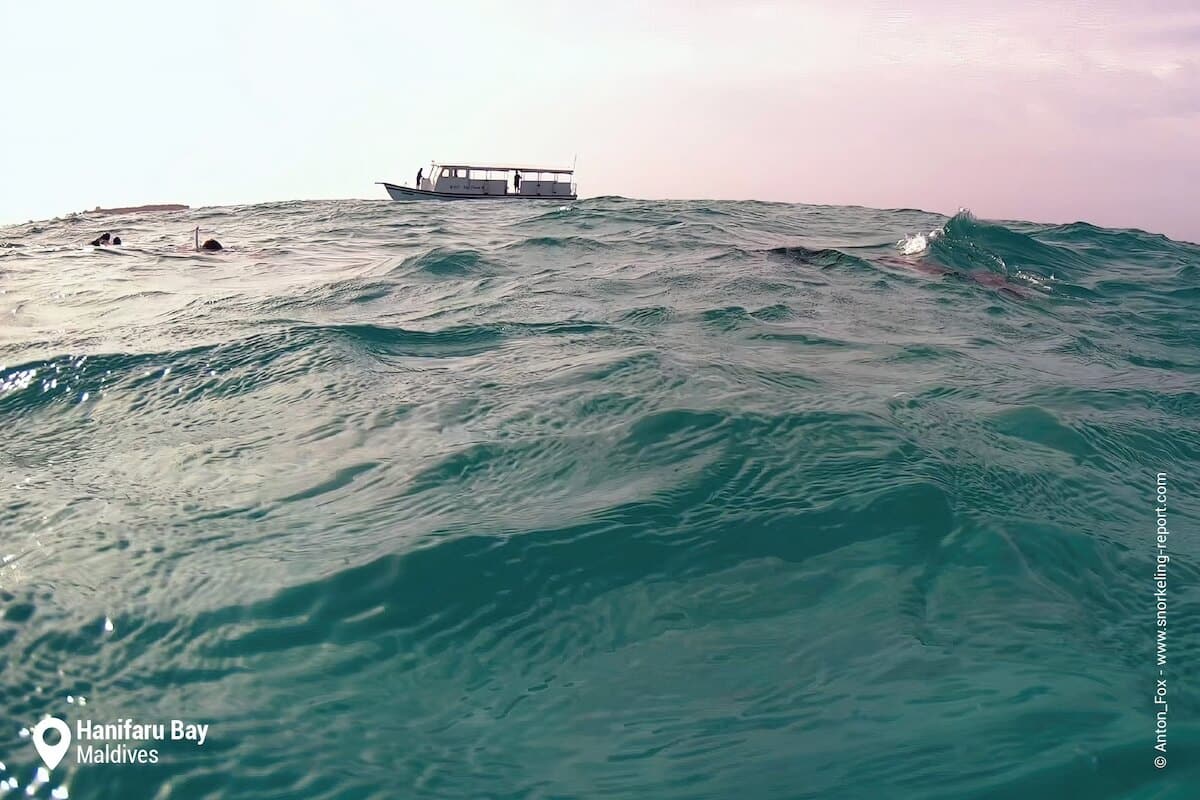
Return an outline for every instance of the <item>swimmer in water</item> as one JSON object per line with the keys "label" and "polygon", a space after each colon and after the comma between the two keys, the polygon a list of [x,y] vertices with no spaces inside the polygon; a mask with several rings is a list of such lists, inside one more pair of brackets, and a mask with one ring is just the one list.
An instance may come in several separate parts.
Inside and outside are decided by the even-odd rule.
{"label": "swimmer in water", "polygon": [[91,241],[90,245],[94,247],[106,246],[110,244],[111,237],[109,233],[105,232],[96,239]]}
{"label": "swimmer in water", "polygon": [[195,248],[197,252],[202,250],[207,251],[219,251],[224,249],[222,245],[216,239],[207,239],[201,246],[199,238],[199,227],[197,226],[194,231],[195,239]]}

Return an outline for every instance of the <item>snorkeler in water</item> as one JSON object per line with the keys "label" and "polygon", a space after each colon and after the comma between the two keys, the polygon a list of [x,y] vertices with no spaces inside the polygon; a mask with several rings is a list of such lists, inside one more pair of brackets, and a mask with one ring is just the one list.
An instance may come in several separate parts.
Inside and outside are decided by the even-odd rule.
{"label": "snorkeler in water", "polygon": [[195,239],[195,248],[197,252],[202,250],[207,251],[219,251],[224,249],[220,242],[211,238],[206,240],[201,245],[199,238],[199,227],[197,226],[194,231]]}

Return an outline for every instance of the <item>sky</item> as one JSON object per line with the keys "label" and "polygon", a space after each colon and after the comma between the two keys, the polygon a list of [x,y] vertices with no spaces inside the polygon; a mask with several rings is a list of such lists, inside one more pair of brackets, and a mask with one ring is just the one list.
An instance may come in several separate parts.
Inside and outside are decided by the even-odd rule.
{"label": "sky", "polygon": [[965,206],[981,217],[1135,227],[1200,242],[1200,1],[1184,0],[1050,2],[919,0],[901,3],[868,0],[511,2],[165,2],[40,3],[0,0],[0,104],[0,223],[24,222],[102,206],[179,202],[195,206],[295,199],[386,197],[376,181],[408,182],[429,161],[506,161],[569,166],[576,157],[581,196],[749,199],[954,212]]}

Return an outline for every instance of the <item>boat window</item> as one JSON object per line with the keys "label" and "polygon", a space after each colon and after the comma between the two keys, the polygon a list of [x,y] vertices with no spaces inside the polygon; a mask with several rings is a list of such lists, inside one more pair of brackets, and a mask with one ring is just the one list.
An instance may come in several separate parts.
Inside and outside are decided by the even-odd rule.
{"label": "boat window", "polygon": [[456,177],[462,178],[466,177],[466,170],[462,169],[458,169],[460,170],[457,170]]}

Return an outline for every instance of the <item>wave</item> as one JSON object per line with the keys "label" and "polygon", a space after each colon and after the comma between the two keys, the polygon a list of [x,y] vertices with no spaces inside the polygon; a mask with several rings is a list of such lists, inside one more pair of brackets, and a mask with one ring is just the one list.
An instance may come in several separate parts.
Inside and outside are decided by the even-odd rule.
{"label": "wave", "polygon": [[575,236],[556,237],[552,236],[543,236],[524,239],[504,246],[503,250],[530,248],[528,249],[543,248],[556,250],[567,249],[589,252],[601,249],[608,245],[603,242],[589,237]]}
{"label": "wave", "polygon": [[[1082,280],[1115,266],[1151,258],[1162,262],[1164,255],[1175,254],[1182,264],[1194,263],[1194,253],[1185,245],[1170,242],[1166,237],[1137,231],[1103,229],[1084,223],[1053,226],[1039,226],[1023,223],[1021,231],[997,222],[981,222],[969,210],[962,210],[939,228],[907,235],[895,245],[903,255],[923,255],[944,266],[958,270],[986,270],[1013,276],[1025,276],[1033,282],[1045,285],[1057,281],[1070,282]],[[1155,255],[1146,246],[1154,244]]]}
{"label": "wave", "polygon": [[501,271],[498,265],[488,260],[480,251],[468,249],[435,248],[417,256],[408,258],[388,274],[403,274],[407,275],[422,274],[438,278],[454,277],[458,278],[493,275]]}
{"label": "wave", "polygon": [[[27,790],[37,757],[17,733],[48,713],[74,721],[85,711],[211,722],[205,751],[168,749],[156,770],[62,771],[72,797],[476,797],[494,795],[685,797],[882,796],[921,800],[1054,793],[1053,774],[1138,791],[1126,749],[1146,733],[1136,672],[1150,563],[1146,522],[1156,472],[1168,473],[1176,529],[1190,521],[1188,476],[1198,471],[1200,248],[1138,232],[831,206],[597,198],[566,205],[296,202],[141,216],[122,259],[91,250],[89,226],[63,220],[0,229],[0,294],[0,471],[6,494],[0,506],[0,731],[9,731],[3,771]],[[211,227],[229,251],[185,257],[179,232]],[[1185,596],[1171,634],[1185,652],[1200,634]],[[1200,575],[1182,556],[1169,565],[1182,587]],[[867,742],[875,756],[831,760]]]}
{"label": "wave", "polygon": [[765,251],[770,256],[781,257],[798,263],[816,266],[823,269],[849,267],[855,268],[871,266],[869,260],[832,248],[812,249],[797,245],[771,248]]}

